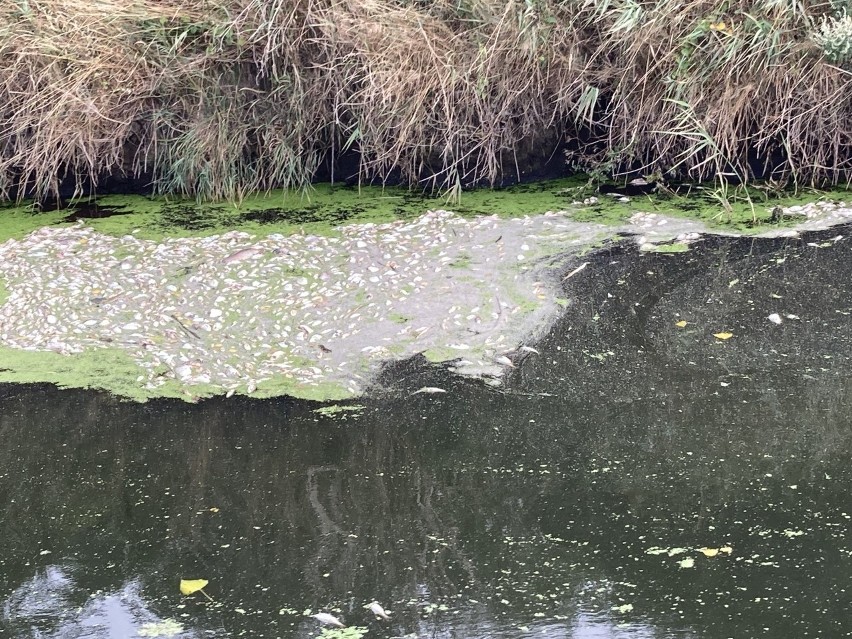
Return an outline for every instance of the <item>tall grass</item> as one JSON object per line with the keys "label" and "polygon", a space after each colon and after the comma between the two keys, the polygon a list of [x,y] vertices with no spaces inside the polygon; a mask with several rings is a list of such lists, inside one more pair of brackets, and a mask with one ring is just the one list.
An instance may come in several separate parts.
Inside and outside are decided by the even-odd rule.
{"label": "tall grass", "polygon": [[675,173],[701,181],[731,174],[746,180],[758,173],[798,183],[847,181],[852,173],[852,69],[844,64],[843,3],[794,0],[643,2],[635,0],[71,0],[7,0],[0,4],[0,196],[31,192],[40,197],[57,193],[64,179],[82,190],[105,175],[152,176],[153,191],[230,199],[278,187],[306,187],[325,158],[350,150],[359,152],[361,180],[383,180],[395,175],[410,183],[452,191],[475,182],[493,182],[517,170],[517,149],[565,140],[585,164],[608,162],[620,173]]}

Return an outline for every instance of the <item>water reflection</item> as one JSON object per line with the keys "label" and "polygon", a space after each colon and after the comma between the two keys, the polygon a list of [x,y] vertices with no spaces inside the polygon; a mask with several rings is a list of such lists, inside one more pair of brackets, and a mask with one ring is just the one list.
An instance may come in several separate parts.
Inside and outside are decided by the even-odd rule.
{"label": "water reflection", "polygon": [[[195,406],[167,403],[134,406],[91,393],[5,388],[0,421],[0,539],[0,634],[12,637],[132,637],[170,619],[184,627],[181,637],[309,637],[321,634],[310,613],[329,611],[376,637],[714,637],[845,636],[852,555],[847,533],[850,516],[849,306],[852,269],[845,240],[833,241],[838,231],[804,241],[709,241],[699,253],[637,257],[617,249],[597,257],[572,283],[574,296],[563,321],[544,337],[500,392],[412,361],[387,372],[380,391],[357,412],[328,416],[306,403],[217,400]],[[178,580],[202,577],[214,602],[178,594]],[[378,620],[363,606],[375,599],[391,611],[391,621]],[[410,394],[424,385],[447,388],[447,395]],[[776,311],[785,318],[779,327],[765,318]],[[711,337],[722,330],[735,334],[727,342]],[[730,548],[711,557],[698,550]]]}

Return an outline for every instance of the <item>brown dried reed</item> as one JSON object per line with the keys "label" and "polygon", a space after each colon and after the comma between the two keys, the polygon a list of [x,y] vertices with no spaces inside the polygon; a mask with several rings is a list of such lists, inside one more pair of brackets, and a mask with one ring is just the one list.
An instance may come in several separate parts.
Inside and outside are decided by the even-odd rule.
{"label": "brown dried reed", "polygon": [[152,191],[236,199],[254,191],[307,187],[324,157],[352,149],[360,153],[360,179],[383,180],[396,173],[406,182],[454,191],[476,182],[493,182],[514,170],[513,152],[525,144],[562,140],[571,143],[584,164],[605,163],[616,172],[674,172],[700,181],[733,175],[746,181],[757,173],[796,183],[848,181],[852,164],[852,72],[830,63],[808,36],[821,17],[836,9],[835,3],[798,0],[643,2],[632,0],[126,0],[8,0],[0,4],[0,196],[58,194],[61,182],[70,178],[80,193],[106,174],[153,175]]}

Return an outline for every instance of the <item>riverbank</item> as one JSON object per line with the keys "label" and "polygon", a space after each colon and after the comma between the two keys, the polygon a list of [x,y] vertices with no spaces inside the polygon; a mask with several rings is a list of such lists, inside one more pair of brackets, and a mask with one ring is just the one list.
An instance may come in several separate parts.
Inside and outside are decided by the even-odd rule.
{"label": "riverbank", "polygon": [[[422,354],[434,362],[445,362],[460,374],[473,375],[498,386],[504,372],[535,352],[528,347],[572,301],[570,279],[584,268],[583,254],[616,237],[628,235],[647,252],[685,251],[711,229],[701,221],[644,210],[634,201],[630,216],[600,215],[611,224],[587,221],[601,204],[595,197],[560,210],[507,218],[495,215],[465,217],[439,208],[408,219],[380,223],[363,221],[335,227],[324,221],[318,227],[267,227],[265,234],[212,228],[188,230],[188,237],[146,237],[141,227],[112,235],[103,230],[130,220],[120,215],[43,227],[0,244],[0,273],[6,288],[0,312],[0,381],[54,383],[61,386],[101,388],[134,400],[171,396],[193,401],[212,395],[246,394],[257,397],[284,395],[320,400],[352,398],[367,392],[382,363]],[[788,226],[761,226],[751,230],[759,235],[791,235],[852,220],[850,201],[826,199],[781,207]],[[45,214],[68,221],[69,211]],[[732,227],[714,231],[735,234]]]}
{"label": "riverbank", "polygon": [[130,179],[154,193],[234,200],[269,189],[306,187],[318,178],[424,186],[453,194],[472,185],[499,185],[537,175],[548,162],[632,178],[648,174],[730,185],[760,177],[795,186],[844,184],[852,177],[848,148],[852,134],[852,23],[847,2],[637,2],[530,0],[525,1],[375,0],[368,2],[269,0],[223,0],[207,3],[167,0],[73,2],[66,0],[18,0],[0,3],[0,182],[0,198],[94,192],[107,178]]}

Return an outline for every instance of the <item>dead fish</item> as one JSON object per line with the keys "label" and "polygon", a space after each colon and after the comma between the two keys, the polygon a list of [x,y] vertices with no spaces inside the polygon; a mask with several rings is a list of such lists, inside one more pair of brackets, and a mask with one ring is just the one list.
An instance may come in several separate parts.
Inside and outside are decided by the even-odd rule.
{"label": "dead fish", "polygon": [[512,368],[516,368],[514,364],[506,355],[500,355],[493,358],[496,363]]}
{"label": "dead fish", "polygon": [[346,626],[339,619],[332,615],[327,613],[320,612],[310,616],[322,624],[331,626],[339,628],[343,628]]}
{"label": "dead fish", "polygon": [[423,387],[415,391],[411,395],[424,393],[425,394],[431,394],[446,393],[446,390],[438,387]]}
{"label": "dead fish", "polygon": [[568,279],[577,274],[583,270],[588,266],[589,262],[584,262],[578,267],[573,270],[565,276],[563,277],[563,281]]}
{"label": "dead fish", "polygon": [[229,264],[238,262],[264,253],[264,249],[253,247],[242,249],[228,256],[222,260],[222,264]]}
{"label": "dead fish", "polygon": [[364,607],[369,609],[374,615],[381,618],[385,620],[391,620],[388,614],[378,602],[374,601]]}

